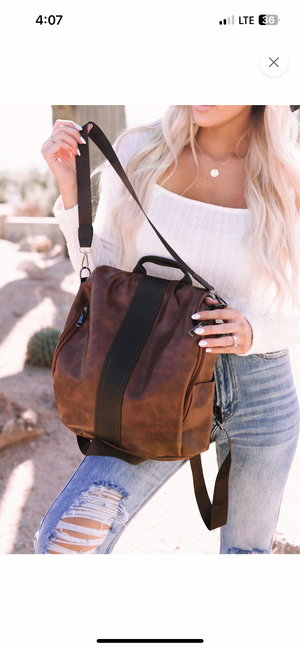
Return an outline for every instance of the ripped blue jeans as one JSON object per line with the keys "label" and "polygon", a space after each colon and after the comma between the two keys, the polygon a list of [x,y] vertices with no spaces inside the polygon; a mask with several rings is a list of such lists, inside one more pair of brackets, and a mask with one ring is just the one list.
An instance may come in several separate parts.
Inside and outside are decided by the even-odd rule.
{"label": "ripped blue jeans", "polygon": [[[221,554],[270,553],[283,493],[297,444],[299,428],[299,407],[291,370],[288,350],[277,352],[242,357],[232,354],[218,356],[215,369],[216,395],[223,413],[224,424],[232,442],[232,462],[229,485],[229,508],[227,524],[221,528]],[[89,456],[84,459],[47,512],[35,537],[35,553],[83,553],[109,554],[128,524],[157,492],[180,468],[184,462],[164,462],[148,460],[135,466],[112,457]],[[228,444],[225,434],[213,425],[210,440],[216,443],[217,460],[220,465],[228,451]]]}

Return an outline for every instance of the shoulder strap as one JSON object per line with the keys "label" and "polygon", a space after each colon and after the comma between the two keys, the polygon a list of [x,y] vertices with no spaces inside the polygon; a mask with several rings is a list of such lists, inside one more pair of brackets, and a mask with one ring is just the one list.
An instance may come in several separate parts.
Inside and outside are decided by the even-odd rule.
{"label": "shoulder strap", "polygon": [[[200,454],[190,458],[190,463],[193,479],[194,491],[199,511],[208,530],[213,530],[226,524],[228,513],[228,504],[229,478],[231,463],[231,441],[225,429],[221,427],[227,437],[229,445],[229,450],[223,462],[218,471],[215,483],[212,502],[210,499],[207,490],[204,477],[202,463]],[[218,421],[216,420],[218,426]]]}
{"label": "shoulder strap", "polygon": [[[172,248],[160,233],[151,221],[145,212],[114,150],[109,141],[101,129],[94,122],[90,121],[83,126],[81,133],[87,144],[80,144],[79,148],[81,155],[76,157],[76,164],[78,195],[79,224],[78,235],[80,248],[91,247],[93,234],[92,217],[89,155],[88,138],[92,140],[111,164],[129,192],[136,202],[151,226],[169,253],[179,264],[182,269],[189,274],[223,304],[227,305],[224,300],[218,296],[215,289],[199,275],[188,266]],[[88,124],[93,124],[88,134]]]}

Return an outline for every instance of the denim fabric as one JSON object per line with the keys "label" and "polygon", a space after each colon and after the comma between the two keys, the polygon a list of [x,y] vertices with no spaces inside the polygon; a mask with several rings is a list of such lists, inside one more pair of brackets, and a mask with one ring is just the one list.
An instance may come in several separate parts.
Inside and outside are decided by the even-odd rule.
{"label": "denim fabric", "polygon": [[[227,524],[221,528],[221,554],[269,553],[279,513],[283,492],[296,448],[299,429],[299,408],[290,365],[288,349],[277,352],[247,356],[227,355],[218,355],[215,369],[216,396],[223,413],[224,425],[232,441],[232,462],[229,486],[229,510]],[[51,539],[55,539],[57,525],[62,517],[72,510],[76,505],[84,504],[84,496],[92,487],[113,488],[121,497],[117,514],[111,518],[111,528],[105,538],[93,553],[110,554],[119,537],[130,522],[172,475],[178,471],[184,462],[161,462],[148,460],[141,464],[134,466],[115,458],[91,456],[84,459],[47,512],[36,535],[35,553],[47,553]],[[218,463],[222,462],[228,451],[228,444],[225,433],[213,425],[210,440],[216,443]]]}

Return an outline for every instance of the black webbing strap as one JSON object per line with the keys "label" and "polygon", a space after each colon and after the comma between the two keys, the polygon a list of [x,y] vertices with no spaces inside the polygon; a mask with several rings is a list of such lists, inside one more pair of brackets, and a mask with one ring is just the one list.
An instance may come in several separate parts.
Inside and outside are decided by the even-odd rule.
{"label": "black webbing strap", "polygon": [[95,432],[102,440],[121,448],[122,399],[127,385],[136,364],[140,356],[153,325],[169,282],[160,278],[153,277],[146,275],[142,275],[125,316],[109,349],[102,367],[97,390],[95,412]]}
{"label": "black webbing strap", "polygon": [[135,465],[139,464],[145,461],[145,459],[134,456],[128,453],[125,453],[122,449],[118,449],[110,446],[104,442],[99,438],[93,438],[93,440],[90,440],[78,435],[77,436],[77,440],[80,451],[85,455],[99,456],[114,457],[120,459],[129,463]]}
{"label": "black webbing strap", "polygon": [[216,478],[212,503],[210,500],[205,483],[202,466],[201,455],[197,455],[190,459],[190,463],[192,471],[194,488],[195,495],[199,511],[206,526],[210,531],[226,524],[228,512],[228,501],[229,475],[231,463],[231,444],[230,439],[226,431],[222,428],[227,436],[229,444],[229,451],[222,464],[219,470]]}
{"label": "black webbing strap", "polygon": [[[214,294],[221,303],[224,304],[224,300],[218,296],[213,286],[208,283],[187,265],[168,243],[153,224],[145,212],[118,158],[114,150],[109,141],[101,129],[93,122],[90,121],[83,126],[81,133],[87,144],[79,144],[80,156],[76,155],[76,164],[78,195],[79,225],[78,234],[80,247],[91,247],[93,233],[92,218],[90,172],[88,137],[93,141],[110,163],[144,214],[150,225],[172,257],[178,262],[183,270],[187,272],[206,289]],[[87,127],[91,124],[93,125],[89,132]]]}

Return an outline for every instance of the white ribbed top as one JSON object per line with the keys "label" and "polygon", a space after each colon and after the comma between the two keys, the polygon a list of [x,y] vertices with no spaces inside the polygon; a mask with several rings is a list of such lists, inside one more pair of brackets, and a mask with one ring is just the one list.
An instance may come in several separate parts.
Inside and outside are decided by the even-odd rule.
{"label": "white ribbed top", "polygon": [[[251,223],[252,215],[248,209],[229,208],[205,203],[178,195],[156,184],[153,188],[147,213],[153,223],[168,242],[191,268],[213,286],[229,305],[240,310],[250,323],[253,330],[253,343],[246,355],[280,350],[300,340],[300,321],[296,316],[286,321],[283,328],[279,328],[276,316],[272,317],[272,326],[266,324],[264,315],[258,316],[254,311],[250,296],[252,278],[250,264],[242,242],[243,234]],[[122,191],[122,183],[113,169],[109,167],[102,172],[102,190],[94,225],[94,234],[90,264],[91,271],[103,262],[115,266],[116,248],[113,231],[106,217],[113,202],[117,200]],[[70,257],[75,271],[79,273],[81,265],[82,255],[79,251],[78,236],[78,207],[64,211],[60,197],[54,208],[54,212],[67,242]],[[145,218],[137,232],[136,245],[139,258],[146,255],[170,256]],[[148,273],[169,279],[178,279],[183,275],[180,271],[148,264]],[[134,147],[131,139],[118,153],[122,163],[125,163]],[[134,200],[129,196],[128,201]],[[138,145],[135,138],[134,145]]]}
{"label": "white ribbed top", "polygon": [[[169,191],[158,185],[155,185],[151,196],[148,214],[155,225],[168,242],[189,265],[194,270],[210,283],[226,301],[236,299],[242,300],[247,294],[251,280],[250,268],[240,244],[242,236],[249,225],[251,217],[249,210],[222,207],[208,204],[180,196]],[[165,257],[169,255],[146,220],[145,220],[137,235],[137,243],[139,255],[150,254],[158,254]],[[164,276],[172,278],[181,276],[180,271],[164,269]],[[160,268],[155,274],[162,276]],[[154,264],[152,268],[154,274]]]}

